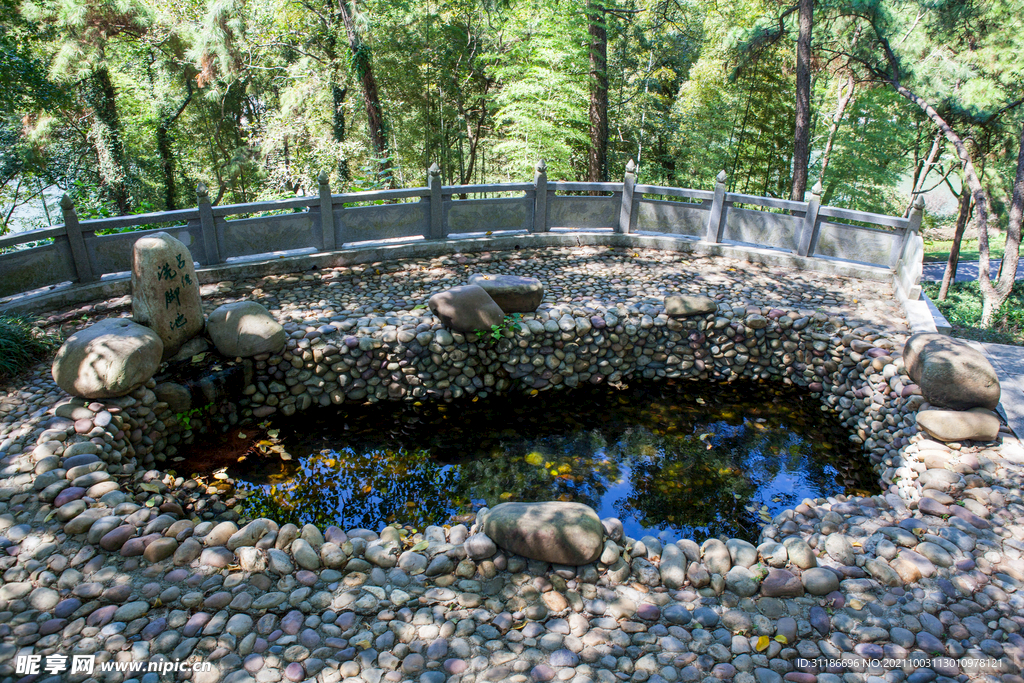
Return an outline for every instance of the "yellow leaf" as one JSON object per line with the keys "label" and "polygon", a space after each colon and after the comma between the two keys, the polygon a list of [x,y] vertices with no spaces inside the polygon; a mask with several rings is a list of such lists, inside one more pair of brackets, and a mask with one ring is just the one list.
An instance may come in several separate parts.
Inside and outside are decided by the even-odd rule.
{"label": "yellow leaf", "polygon": [[761,652],[767,649],[769,645],[770,641],[767,636],[760,636],[757,640],[755,648],[757,652]]}
{"label": "yellow leaf", "polygon": [[858,542],[855,541],[850,544],[854,547],[862,547],[862,543]]}
{"label": "yellow leaf", "polygon": [[774,640],[784,645],[789,643],[788,642],[787,638],[783,635],[779,634],[774,637]]}
{"label": "yellow leaf", "polygon": [[418,552],[425,549],[428,545],[428,541],[424,540],[414,545],[411,549],[414,552]]}

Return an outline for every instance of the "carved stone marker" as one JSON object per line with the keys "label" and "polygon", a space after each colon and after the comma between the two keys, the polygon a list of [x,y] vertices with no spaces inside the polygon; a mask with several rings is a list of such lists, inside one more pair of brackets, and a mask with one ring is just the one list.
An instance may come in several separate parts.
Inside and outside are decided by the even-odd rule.
{"label": "carved stone marker", "polygon": [[164,345],[163,360],[173,357],[184,343],[203,330],[204,324],[198,281],[190,252],[184,244],[167,233],[159,232],[150,237],[140,239],[134,244],[131,279],[133,320],[152,329],[160,336]]}

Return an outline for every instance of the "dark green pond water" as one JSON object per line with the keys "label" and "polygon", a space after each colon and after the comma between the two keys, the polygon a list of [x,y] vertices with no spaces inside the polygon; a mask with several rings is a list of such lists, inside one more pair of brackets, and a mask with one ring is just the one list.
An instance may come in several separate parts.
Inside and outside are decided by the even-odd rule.
{"label": "dark green pond water", "polygon": [[417,527],[446,523],[486,505],[509,501],[566,500],[590,504],[600,515],[620,517],[628,535],[702,539],[719,533],[753,540],[766,520],[809,497],[878,492],[874,474],[832,414],[822,411],[816,397],[775,384],[745,382],[706,384],[671,382],[634,382],[624,389],[596,387],[544,392],[534,397],[512,396],[419,405],[382,403],[325,410],[265,425],[268,434],[241,462],[227,467],[247,514],[288,522],[375,529],[395,521]]}

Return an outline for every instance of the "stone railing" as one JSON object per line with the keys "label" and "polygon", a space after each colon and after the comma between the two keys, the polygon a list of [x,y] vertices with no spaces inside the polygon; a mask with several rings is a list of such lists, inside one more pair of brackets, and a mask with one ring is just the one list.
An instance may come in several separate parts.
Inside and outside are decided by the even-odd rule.
{"label": "stone railing", "polygon": [[[162,223],[172,227],[161,228],[186,244],[201,268],[225,267],[283,256],[342,253],[366,247],[424,242],[459,246],[457,240],[469,238],[524,238],[547,234],[537,245],[577,242],[586,233],[589,241],[625,246],[651,246],[693,251],[715,249],[741,258],[754,252],[787,258],[785,264],[828,272],[830,261],[840,272],[881,279],[892,277],[899,300],[919,299],[922,245],[919,234],[923,202],[917,202],[908,219],[820,205],[820,184],[813,189],[810,201],[802,202],[727,192],[724,170],[711,191],[637,184],[632,160],[621,183],[549,182],[544,161],[540,161],[532,183],[442,186],[438,166],[431,166],[426,187],[332,195],[326,174],[321,174],[319,196],[213,207],[205,187],[197,188],[197,208],[81,221],[67,195],[61,201],[64,225],[0,237],[0,281],[0,297],[11,297],[64,283],[85,284],[121,278],[130,270],[133,243],[154,230],[141,230],[102,235],[96,232]],[[672,242],[627,240],[626,235],[669,238]],[[49,241],[53,243],[18,249],[19,245]]]}

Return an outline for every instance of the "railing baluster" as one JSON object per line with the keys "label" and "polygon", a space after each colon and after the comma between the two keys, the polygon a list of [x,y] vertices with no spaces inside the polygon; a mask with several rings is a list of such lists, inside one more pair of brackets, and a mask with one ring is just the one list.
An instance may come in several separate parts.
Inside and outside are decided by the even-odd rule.
{"label": "railing baluster", "polygon": [[807,256],[811,254],[812,247],[816,245],[818,228],[817,223],[818,212],[820,207],[820,200],[822,191],[822,187],[820,181],[813,186],[801,229],[800,240],[798,251],[798,255],[803,256]]}
{"label": "railing baluster", "polygon": [[634,213],[634,191],[636,184],[636,176],[635,174],[636,166],[631,158],[627,163],[624,176],[618,225],[616,227],[616,232],[622,234],[628,234],[635,229],[637,217]]}
{"label": "railing baluster", "polygon": [[197,202],[205,252],[207,261],[203,266],[222,263],[219,246],[219,241],[217,236],[215,219],[212,212],[212,207],[207,188],[204,183],[199,183],[196,190]]}
{"label": "railing baluster", "polygon": [[430,193],[429,203],[430,215],[429,239],[444,239],[446,235],[444,220],[442,185],[439,167],[435,161],[428,170],[428,186]]}
{"label": "railing baluster", "polygon": [[62,198],[60,204],[63,215],[65,230],[69,244],[74,268],[79,282],[90,282],[98,279],[93,271],[79,220],[72,199],[66,193]]}
{"label": "railing baluster", "polygon": [[322,235],[322,242],[321,247],[323,251],[328,252],[336,250],[336,243],[334,223],[333,204],[331,189],[329,183],[329,175],[325,172],[321,172],[318,177],[319,185],[319,196],[320,220]]}
{"label": "railing baluster", "polygon": [[725,183],[727,176],[723,169],[717,176],[712,206],[709,213],[709,218],[706,231],[705,240],[708,242],[717,243],[721,242],[724,225],[723,222],[725,197],[726,187]]}
{"label": "railing baluster", "polygon": [[535,196],[534,219],[532,232],[537,233],[543,233],[548,231],[547,215],[548,205],[548,197],[546,167],[546,160],[540,159],[535,167],[535,177],[534,181],[535,189]]}

